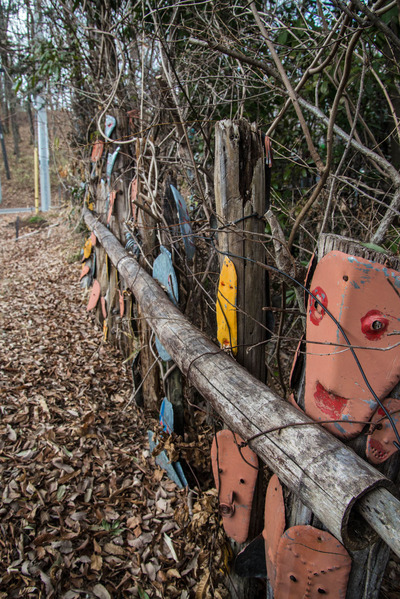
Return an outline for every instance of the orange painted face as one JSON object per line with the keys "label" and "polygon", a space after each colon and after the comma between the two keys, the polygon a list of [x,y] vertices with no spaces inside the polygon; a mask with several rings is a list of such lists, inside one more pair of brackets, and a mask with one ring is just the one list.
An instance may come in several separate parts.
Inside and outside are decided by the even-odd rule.
{"label": "orange painted face", "polygon": [[277,571],[274,592],[275,599],[317,599],[325,595],[333,599],[345,599],[348,580],[351,567],[351,558],[345,549],[330,533],[319,530],[311,526],[302,525],[289,528],[282,536],[279,544],[277,558]]}
{"label": "orange painted face", "polygon": [[349,424],[355,420],[368,423],[377,407],[377,403],[373,398],[339,329],[326,312],[325,307],[336,317],[354,348],[369,382],[379,399],[385,398],[400,380],[400,346],[394,347],[398,339],[395,332],[400,330],[400,273],[373,262],[332,250],[317,265],[309,290],[321,301],[322,307],[310,296],[308,302],[306,338],[306,363],[305,412],[316,421],[337,420],[341,422],[325,425],[331,432],[340,438],[353,438],[361,432],[365,424]]}
{"label": "orange painted face", "polygon": [[211,450],[211,456],[213,473],[219,498],[219,507],[225,532],[231,538],[240,543],[244,543],[247,539],[254,491],[258,474],[258,457],[247,445],[239,450],[239,446],[243,441],[242,437],[227,430],[221,430],[215,436]]}
{"label": "orange painted face", "polygon": [[[372,434],[367,437],[366,456],[369,461],[374,464],[379,464],[385,462],[389,457],[395,453],[396,449],[393,443],[396,439],[395,434],[391,425],[383,410],[379,407],[375,413],[371,421],[373,424],[377,424],[377,427],[374,426]],[[400,399],[387,398],[383,403],[385,407],[391,415],[396,426],[397,431],[400,432]]]}

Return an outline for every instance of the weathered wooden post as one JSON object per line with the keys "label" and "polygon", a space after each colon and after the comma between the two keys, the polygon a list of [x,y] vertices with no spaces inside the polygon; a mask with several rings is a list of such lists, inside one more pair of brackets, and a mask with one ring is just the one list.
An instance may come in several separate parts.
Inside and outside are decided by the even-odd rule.
{"label": "weathered wooden post", "polygon": [[261,137],[256,128],[244,120],[234,121],[220,121],[216,126],[215,157],[215,197],[218,220],[218,246],[221,266],[225,255],[229,256],[235,265],[238,283],[238,344],[237,361],[259,380],[265,381],[265,347],[263,343],[268,337],[265,325],[265,312],[261,309],[267,305],[266,300],[267,285],[266,276],[254,262],[264,262],[265,254],[261,239],[266,227],[262,217],[266,211],[265,162]]}
{"label": "weathered wooden post", "polygon": [[[261,309],[267,305],[267,274],[255,262],[264,262],[264,249],[261,242],[265,227],[265,223],[261,218],[266,211],[265,158],[260,134],[254,125],[250,125],[246,120],[232,121],[225,120],[217,123],[215,134],[215,195],[218,224],[218,238],[219,262],[221,268],[226,255],[234,264],[237,276],[237,361],[260,381],[265,382],[265,341],[269,338],[265,323],[266,313]],[[258,479],[253,501],[249,531],[249,541],[258,534],[263,526],[263,478],[261,469]],[[241,597],[249,599],[259,597],[260,587],[258,582],[238,577],[234,575],[231,580],[234,596],[238,591]],[[236,553],[241,547],[234,543]]]}

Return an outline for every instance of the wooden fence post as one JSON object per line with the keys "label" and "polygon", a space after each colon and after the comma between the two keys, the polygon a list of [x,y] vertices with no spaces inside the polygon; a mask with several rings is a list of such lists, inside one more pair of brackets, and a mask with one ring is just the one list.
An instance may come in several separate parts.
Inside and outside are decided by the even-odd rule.
{"label": "wooden fence post", "polygon": [[[264,250],[261,240],[266,226],[261,218],[266,211],[265,158],[260,134],[254,125],[250,125],[246,120],[232,121],[225,120],[217,123],[215,134],[215,195],[218,226],[218,243],[220,268],[226,255],[233,261],[237,275],[237,361],[259,380],[264,382],[266,374],[264,341],[269,338],[265,327],[266,313],[262,308],[267,305],[267,274],[254,262],[264,262]],[[264,484],[262,468],[259,474],[253,502],[249,532],[249,540],[255,537],[263,527]],[[233,573],[230,578],[233,596],[239,593],[240,597],[248,599],[259,597],[262,590],[260,581],[240,578]],[[235,553],[242,549],[236,543],[232,542]]]}

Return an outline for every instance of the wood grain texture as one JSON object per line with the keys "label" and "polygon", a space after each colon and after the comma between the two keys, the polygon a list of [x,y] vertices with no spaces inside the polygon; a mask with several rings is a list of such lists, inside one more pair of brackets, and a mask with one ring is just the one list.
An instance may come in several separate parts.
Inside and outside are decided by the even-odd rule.
{"label": "wood grain texture", "polygon": [[[141,306],[142,313],[166,349],[173,357],[181,371],[209,402],[231,428],[245,439],[269,429],[304,422],[308,426],[292,427],[262,435],[251,443],[252,448],[287,487],[295,493],[316,515],[332,534],[349,548],[358,549],[371,542],[372,528],[363,520],[350,517],[353,508],[360,497],[377,487],[390,487],[392,482],[335,438],[289,404],[281,399],[207,339],[203,334],[194,328],[168,299],[165,293],[156,283],[123,248],[112,234],[98,220],[90,211],[84,209],[85,222],[95,233],[114,264],[131,288]],[[381,519],[388,518],[392,512],[382,512]]]}
{"label": "wood grain texture", "polygon": [[237,361],[259,380],[265,381],[265,346],[261,343],[269,337],[265,327],[266,313],[261,308],[267,304],[266,297],[267,286],[266,275],[253,261],[264,262],[265,251],[260,241],[260,235],[264,233],[265,223],[258,217],[265,213],[265,169],[261,139],[256,129],[245,120],[233,121],[226,120],[218,122],[216,126],[215,167],[215,197],[219,228],[218,237],[219,260],[221,268],[225,255],[228,255],[235,265],[238,283],[237,307],[238,311],[238,346]]}

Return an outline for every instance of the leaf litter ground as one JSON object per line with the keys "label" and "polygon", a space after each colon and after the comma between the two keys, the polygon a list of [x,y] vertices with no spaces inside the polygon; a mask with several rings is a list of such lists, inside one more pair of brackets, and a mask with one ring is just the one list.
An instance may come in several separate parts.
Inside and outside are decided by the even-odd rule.
{"label": "leaf litter ground", "polygon": [[53,214],[49,216],[47,225],[26,238],[29,227],[24,227],[15,242],[15,215],[4,217],[0,222],[0,526],[0,599],[18,597],[74,599],[84,597],[105,599],[123,597],[219,598],[230,596],[218,579],[222,577],[227,556],[223,536],[218,521],[215,491],[192,495],[177,488],[156,465],[148,450],[147,429],[155,425],[129,400],[132,392],[131,378],[118,352],[102,342],[102,333],[86,310],[87,294],[79,286],[80,263],[70,259],[79,249],[83,237],[73,233],[65,220]]}

